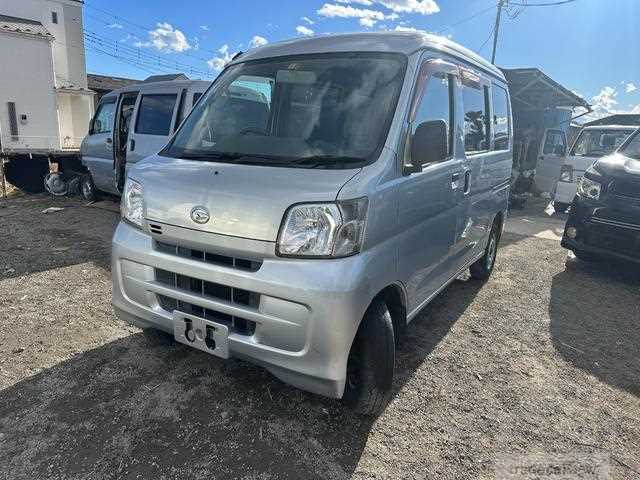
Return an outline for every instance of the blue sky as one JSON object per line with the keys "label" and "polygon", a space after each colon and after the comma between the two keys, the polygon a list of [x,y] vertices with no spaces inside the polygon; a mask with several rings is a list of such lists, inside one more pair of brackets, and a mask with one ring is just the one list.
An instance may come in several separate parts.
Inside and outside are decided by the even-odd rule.
{"label": "blue sky", "polygon": [[[221,67],[237,50],[247,50],[251,46],[300,36],[359,31],[417,29],[445,35],[486,57],[490,57],[496,0],[238,0],[234,1],[222,0],[146,0],[86,0],[84,15],[88,72],[143,79],[152,73],[184,70],[191,78],[214,78]],[[637,49],[640,32],[640,0],[575,0],[564,5],[525,8],[512,6],[502,20],[497,58],[497,65],[507,67],[538,67],[553,78],[594,104],[597,116],[619,112],[640,112],[640,54]],[[510,0],[514,3],[553,3],[560,0]]]}

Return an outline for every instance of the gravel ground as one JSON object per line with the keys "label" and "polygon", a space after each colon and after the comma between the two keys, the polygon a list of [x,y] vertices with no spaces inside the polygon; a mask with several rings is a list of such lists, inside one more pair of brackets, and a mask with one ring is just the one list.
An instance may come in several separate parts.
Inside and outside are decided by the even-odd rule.
{"label": "gravel ground", "polygon": [[[612,264],[587,265],[570,257],[555,240],[511,233],[504,235],[494,276],[484,285],[464,278],[455,282],[410,325],[398,357],[394,400],[376,421],[357,418],[338,403],[285,386],[262,369],[237,360],[224,361],[179,345],[167,345],[161,336],[142,332],[115,319],[110,306],[109,238],[118,219],[113,211],[86,207],[76,200],[29,196],[0,201],[0,479],[81,479],[149,478],[158,479],[405,478],[472,479],[495,478],[496,459],[504,454],[529,453],[609,455],[611,479],[640,478],[640,328],[640,273]],[[63,206],[64,210],[48,214],[40,213],[48,206]]]}

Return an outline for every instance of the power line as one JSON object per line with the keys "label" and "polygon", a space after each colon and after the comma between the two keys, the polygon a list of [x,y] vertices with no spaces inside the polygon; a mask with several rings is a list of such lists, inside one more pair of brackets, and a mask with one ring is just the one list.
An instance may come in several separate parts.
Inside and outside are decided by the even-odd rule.
{"label": "power line", "polygon": [[529,3],[527,2],[525,3],[509,2],[509,4],[514,6],[529,7],[540,7],[555,6],[562,5],[574,2],[578,0],[563,0],[559,1],[546,3]]}

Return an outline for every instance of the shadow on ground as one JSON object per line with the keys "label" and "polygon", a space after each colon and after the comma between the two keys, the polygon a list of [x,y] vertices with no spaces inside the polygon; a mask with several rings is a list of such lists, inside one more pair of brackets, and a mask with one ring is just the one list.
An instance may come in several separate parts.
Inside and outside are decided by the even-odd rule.
{"label": "shadow on ground", "polygon": [[640,269],[629,264],[607,261],[588,263],[568,257],[565,270],[555,275],[552,282],[549,311],[551,322],[551,335],[555,347],[562,356],[573,365],[588,372],[604,382],[640,397],[640,317]]}
{"label": "shadow on ground", "polygon": [[[0,458],[6,459],[0,469],[8,469],[9,478],[137,478],[194,478],[206,475],[215,478],[345,478],[355,471],[374,421],[357,417],[339,402],[305,393],[281,383],[261,368],[236,360],[225,361],[171,342],[164,335],[146,332],[132,335],[78,355],[0,392]],[[406,382],[440,342],[476,296],[481,284],[471,281],[458,281],[453,284],[410,325],[398,356],[395,394],[399,393]]]}
{"label": "shadow on ground", "polygon": [[[44,194],[18,197],[0,201],[0,278],[10,278],[90,262],[106,270],[109,270],[110,248],[110,240],[119,218],[119,214],[103,209],[87,208],[85,202],[78,198],[53,197]],[[51,207],[62,209],[49,213],[42,212]]]}

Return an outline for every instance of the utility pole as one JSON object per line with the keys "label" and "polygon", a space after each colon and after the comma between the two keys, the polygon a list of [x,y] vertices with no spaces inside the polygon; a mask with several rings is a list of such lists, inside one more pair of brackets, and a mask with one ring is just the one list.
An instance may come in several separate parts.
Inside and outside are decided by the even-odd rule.
{"label": "utility pole", "polygon": [[496,65],[495,64],[498,37],[501,18],[501,14],[505,1],[505,0],[498,0],[496,20],[494,30],[493,48],[492,55],[492,64]]}

